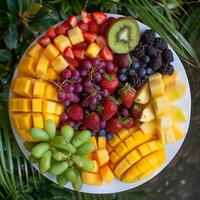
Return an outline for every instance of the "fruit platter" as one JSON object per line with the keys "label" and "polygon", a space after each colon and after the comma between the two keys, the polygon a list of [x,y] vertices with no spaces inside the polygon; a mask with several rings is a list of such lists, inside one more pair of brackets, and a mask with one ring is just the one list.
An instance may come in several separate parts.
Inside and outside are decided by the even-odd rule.
{"label": "fruit platter", "polygon": [[87,193],[115,193],[131,189],[146,182],[161,172],[174,157],[180,148],[187,133],[190,121],[191,99],[188,80],[183,66],[173,49],[157,34],[145,25],[131,17],[97,12],[89,13],[83,10],[80,16],[72,16],[49,29],[35,40],[28,48],[19,62],[12,80],[9,97],[9,114],[13,132],[22,151],[36,169],[47,178],[63,187]]}

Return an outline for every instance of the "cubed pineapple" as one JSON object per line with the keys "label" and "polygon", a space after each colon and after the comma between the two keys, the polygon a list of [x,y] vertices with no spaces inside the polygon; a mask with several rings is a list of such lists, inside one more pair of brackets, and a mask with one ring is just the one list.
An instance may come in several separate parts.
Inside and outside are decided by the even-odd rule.
{"label": "cubed pineapple", "polygon": [[45,101],[44,99],[42,107],[42,112],[54,114],[56,109],[56,103],[51,101],[46,101],[48,100]]}
{"label": "cubed pineapple", "polygon": [[161,115],[157,117],[157,125],[159,129],[165,129],[173,127],[172,126],[172,118],[170,114],[163,114],[165,115]]}
{"label": "cubed pineapple", "polygon": [[32,57],[31,57],[25,56],[27,57],[23,57],[20,61],[18,65],[19,75],[20,76],[24,76],[24,75],[32,77],[36,77],[36,73],[35,73],[37,62],[37,60]]}
{"label": "cubed pineapple", "polygon": [[153,107],[151,103],[149,103],[142,112],[140,119],[141,122],[148,122],[154,119],[155,117]]}
{"label": "cubed pineapple", "polygon": [[38,60],[40,56],[43,51],[43,48],[39,45],[41,44],[37,43],[34,45],[29,49],[27,54],[31,57],[32,57],[37,60]]}
{"label": "cubed pineapple", "polygon": [[93,43],[90,44],[87,48],[85,53],[87,57],[92,58],[96,58],[98,54],[101,49],[97,44],[93,42]]}
{"label": "cubed pineapple", "polygon": [[40,58],[36,67],[36,73],[38,78],[42,78],[46,76],[47,71],[49,63],[50,62],[46,59]]}
{"label": "cubed pineapple", "polygon": [[46,83],[45,86],[43,98],[48,100],[57,101],[58,101],[58,97],[57,99],[58,94],[55,87],[52,85],[48,83]]}
{"label": "cubed pineapple", "polygon": [[182,98],[185,95],[186,91],[186,86],[183,82],[177,81],[175,83],[167,85],[166,88],[166,94],[168,97],[170,101],[175,101]]}
{"label": "cubed pineapple", "polygon": [[162,79],[162,75],[160,73],[156,73],[150,76],[149,77],[149,83],[155,81],[161,81]]}
{"label": "cubed pineapple", "polygon": [[12,92],[18,95],[27,97],[31,97],[33,92],[33,81],[31,79],[23,77],[18,77],[20,78],[16,78],[14,81],[13,85]]}
{"label": "cubed pineapple", "polygon": [[32,108],[32,106],[31,99],[21,98],[14,98],[12,97],[9,102],[9,107],[10,111],[15,112],[31,112]]}
{"label": "cubed pineapple", "polygon": [[41,99],[32,99],[32,112],[42,112],[42,106],[43,102],[42,104],[43,100]]}
{"label": "cubed pineapple", "polygon": [[140,127],[140,129],[144,132],[142,133],[149,134],[156,134],[157,133],[156,122],[155,120],[151,120],[153,121],[146,122],[141,124]]}
{"label": "cubed pineapple", "polygon": [[53,44],[50,44],[45,48],[43,53],[46,58],[50,61],[51,61],[56,57],[59,55],[59,51],[58,50]]}
{"label": "cubed pineapple", "polygon": [[60,55],[56,57],[52,60],[51,64],[53,68],[54,68],[56,72],[60,73],[65,70],[68,66],[68,62],[66,61],[62,55]]}
{"label": "cubed pineapple", "polygon": [[49,80],[53,80],[58,79],[59,80],[61,78],[59,74],[57,73],[53,67],[49,67],[47,70],[47,79]]}
{"label": "cubed pineapple", "polygon": [[33,122],[33,126],[39,128],[43,128],[44,127],[43,118],[42,114],[40,113],[32,113]]}
{"label": "cubed pineapple", "polygon": [[173,129],[176,141],[177,141],[184,138],[185,134],[186,134],[184,130],[179,124],[174,122],[173,125]]}
{"label": "cubed pineapple", "polygon": [[38,81],[35,81],[33,89],[33,98],[42,98],[44,94],[45,84],[45,83],[46,82],[42,81],[36,80]]}
{"label": "cubed pineapple", "polygon": [[70,47],[71,47],[71,44],[69,38],[63,35],[61,35],[57,36],[54,40],[54,43],[57,48],[58,49],[62,52],[64,52],[65,48]]}
{"label": "cubed pineapple", "polygon": [[174,132],[172,128],[167,128],[169,129],[164,129],[166,141],[166,144],[170,144],[176,142],[176,140]]}
{"label": "cubed pineapple", "polygon": [[176,106],[171,106],[171,111],[172,117],[174,121],[182,122],[186,122],[187,121],[187,117],[182,107]]}
{"label": "cubed pineapple", "polygon": [[167,113],[168,111],[169,113],[170,103],[167,96],[165,95],[162,96],[158,97],[153,100],[154,111],[156,115],[156,116]]}
{"label": "cubed pineapple", "polygon": [[165,92],[164,87],[163,81],[161,80],[155,80],[150,82],[149,81],[149,85],[152,97],[155,98],[161,96],[163,96]]}
{"label": "cubed pineapple", "polygon": [[166,142],[165,133],[163,129],[158,129],[157,131],[159,140],[163,143],[161,144],[166,144]]}
{"label": "cubed pineapple", "polygon": [[169,75],[163,75],[163,81],[165,86],[167,86],[169,84],[175,83],[175,82],[178,78],[180,74],[179,72],[175,70],[173,74],[171,76]]}
{"label": "cubed pineapple", "polygon": [[84,39],[81,29],[77,26],[73,28],[68,31],[68,35],[70,40],[73,46],[74,45],[80,43],[84,41]]}

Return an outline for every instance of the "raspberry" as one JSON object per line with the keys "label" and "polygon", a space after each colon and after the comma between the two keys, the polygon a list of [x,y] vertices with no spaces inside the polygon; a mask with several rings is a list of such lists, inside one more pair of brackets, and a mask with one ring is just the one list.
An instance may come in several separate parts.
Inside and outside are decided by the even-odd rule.
{"label": "raspberry", "polygon": [[142,34],[141,39],[142,42],[147,44],[150,43],[154,42],[155,36],[156,35],[154,31],[150,29],[147,30]]}
{"label": "raspberry", "polygon": [[156,38],[154,42],[154,47],[158,49],[163,50],[168,48],[168,46],[166,42],[163,38]]}

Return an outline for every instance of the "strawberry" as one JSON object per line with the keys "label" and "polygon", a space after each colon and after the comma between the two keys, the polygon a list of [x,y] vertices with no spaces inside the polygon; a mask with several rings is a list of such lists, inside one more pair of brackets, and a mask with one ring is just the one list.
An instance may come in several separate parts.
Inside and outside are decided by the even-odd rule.
{"label": "strawberry", "polygon": [[120,120],[117,118],[111,118],[108,122],[107,120],[106,131],[113,134],[114,134],[118,132],[122,129],[122,125]]}
{"label": "strawberry", "polygon": [[120,91],[120,97],[122,101],[124,106],[128,108],[132,108],[131,107],[133,104],[136,97],[136,91],[128,84],[127,84],[121,88]]}
{"label": "strawberry", "polygon": [[49,28],[46,33],[46,34],[49,38],[53,40],[57,35],[55,29],[56,28]]}
{"label": "strawberry", "polygon": [[100,83],[100,85],[103,89],[107,89],[109,93],[109,94],[113,94],[115,92],[119,85],[119,81],[116,75],[114,74],[105,74]]}
{"label": "strawberry", "polygon": [[86,49],[88,45],[88,42],[84,41],[84,42],[79,43],[73,46],[73,49]]}
{"label": "strawberry", "polygon": [[46,35],[42,36],[38,41],[38,43],[43,47],[49,46],[47,45],[51,43],[51,42],[50,38]]}
{"label": "strawberry", "polygon": [[91,20],[91,18],[89,14],[85,11],[81,11],[81,20],[85,23],[89,23]]}
{"label": "strawberry", "polygon": [[69,47],[65,48],[65,49],[63,53],[64,57],[66,57],[74,59],[74,56],[71,48]]}
{"label": "strawberry", "polygon": [[97,25],[99,25],[103,24],[106,20],[106,14],[102,12],[93,12],[92,15],[93,20],[95,21]]}
{"label": "strawberry", "polygon": [[55,29],[57,35],[62,35],[60,34],[65,35],[67,33],[68,29],[69,28],[63,25],[59,26]]}
{"label": "strawberry", "polygon": [[90,42],[91,43],[95,41],[97,37],[97,34],[92,32],[84,32],[83,35],[86,41]]}
{"label": "strawberry", "polygon": [[90,21],[92,22],[89,22],[89,31],[91,32],[98,33],[99,32],[98,27],[98,26],[94,21]]}
{"label": "strawberry", "polygon": [[122,120],[122,127],[125,128],[130,128],[134,127],[135,123],[134,119],[131,117],[129,117]]}
{"label": "strawberry", "polygon": [[78,104],[74,104],[69,108],[68,113],[69,118],[70,118],[76,121],[82,121],[84,117],[84,111],[82,107]]}
{"label": "strawberry", "polygon": [[117,19],[113,17],[110,17],[106,19],[106,24],[109,25],[113,24]]}
{"label": "strawberry", "polygon": [[80,21],[78,25],[80,29],[84,32],[87,31],[89,31],[89,27],[88,23],[83,23],[85,22]]}
{"label": "strawberry", "polygon": [[73,53],[75,58],[83,60],[81,59],[84,59],[85,53],[85,49],[73,49]]}
{"label": "strawberry", "polygon": [[77,60],[74,59],[69,57],[65,57],[66,61],[68,62],[69,66],[78,67],[79,66],[79,62],[78,64]]}
{"label": "strawberry", "polygon": [[103,106],[102,115],[103,120],[108,120],[112,118],[117,112],[118,110],[118,106],[116,102],[117,101],[115,101],[111,99],[106,99]]}
{"label": "strawberry", "polygon": [[111,50],[105,46],[101,51],[100,54],[103,59],[107,61],[113,61],[113,54]]}
{"label": "strawberry", "polygon": [[106,41],[102,35],[101,35],[97,37],[96,40],[97,45],[101,47],[102,50],[107,44],[106,43]]}
{"label": "strawberry", "polygon": [[85,127],[91,130],[92,131],[98,132],[100,129],[100,118],[96,112],[93,112],[91,113],[85,117],[84,122]]}
{"label": "strawberry", "polygon": [[71,29],[72,27],[69,22],[68,20],[65,20],[62,24],[61,26],[65,27],[65,28],[67,31]]}
{"label": "strawberry", "polygon": [[78,20],[76,16],[70,16],[67,20],[72,27],[74,27],[78,24]]}

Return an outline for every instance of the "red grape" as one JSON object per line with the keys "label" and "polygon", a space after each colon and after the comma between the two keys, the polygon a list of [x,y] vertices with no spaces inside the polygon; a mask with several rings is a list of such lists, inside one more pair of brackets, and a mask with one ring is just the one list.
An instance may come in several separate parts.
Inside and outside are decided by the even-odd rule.
{"label": "red grape", "polygon": [[121,116],[126,117],[130,116],[129,115],[129,112],[127,108],[122,108],[120,111]]}
{"label": "red grape", "polygon": [[89,103],[87,97],[85,98],[81,101],[81,106],[84,107],[88,107]]}
{"label": "red grape", "polygon": [[75,97],[74,93],[67,93],[66,96],[66,100],[67,98],[70,102],[73,101],[74,101],[74,95]]}
{"label": "red grape", "polygon": [[100,72],[99,74],[98,71],[95,75],[94,79],[96,79],[94,80],[98,82],[102,80],[102,76]]}
{"label": "red grape", "polygon": [[91,69],[92,65],[93,64],[89,61],[91,60],[84,60],[82,63],[82,68],[86,70],[87,70]]}
{"label": "red grape", "polygon": [[85,88],[86,87],[91,87],[92,85],[92,84],[91,80],[86,80],[88,79],[84,80],[83,84]]}
{"label": "red grape", "polygon": [[109,95],[109,93],[107,89],[103,89],[102,92],[102,96],[104,97],[108,97]]}
{"label": "red grape", "polygon": [[105,67],[107,72],[112,73],[112,72],[114,68],[114,64],[111,62],[106,62],[106,66]]}
{"label": "red grape", "polygon": [[65,112],[61,114],[60,118],[61,122],[65,122],[68,118],[68,116],[66,112]]}
{"label": "red grape", "polygon": [[63,85],[63,90],[64,88],[65,93],[72,93],[74,90],[74,86],[70,84],[67,83]]}
{"label": "red grape", "polygon": [[76,94],[77,93],[81,93],[83,91],[83,87],[81,83],[75,83],[74,86]]}
{"label": "red grape", "polygon": [[117,66],[122,67],[128,67],[130,63],[129,62],[128,54],[116,54],[114,57],[114,62]]}
{"label": "red grape", "polygon": [[70,105],[70,101],[67,99],[65,99],[64,102],[64,106],[66,106],[66,107]]}
{"label": "red grape", "polygon": [[89,102],[90,106],[96,106],[97,102],[97,100],[96,96],[93,96],[89,98]]}
{"label": "red grape", "polygon": [[78,80],[78,79],[80,76],[80,74],[78,70],[73,70],[72,73],[72,78],[76,80]]}
{"label": "red grape", "polygon": [[74,98],[73,103],[78,103],[80,100],[79,96],[75,95],[74,94]]}
{"label": "red grape", "polygon": [[105,120],[101,120],[100,125],[100,126],[103,130],[106,126],[106,121]]}
{"label": "red grape", "polygon": [[66,98],[66,94],[64,92],[60,91],[59,91],[58,95],[58,99],[60,102],[64,102],[65,98]]}
{"label": "red grape", "polygon": [[133,107],[132,107],[130,111],[131,114],[134,119],[137,119],[139,117],[140,113],[140,111],[139,111]]}
{"label": "red grape", "polygon": [[67,79],[71,78],[72,74],[71,70],[69,69],[65,69],[62,73],[62,77],[65,79]]}
{"label": "red grape", "polygon": [[94,59],[91,59],[91,64],[94,65],[99,65],[100,64],[100,60],[96,58],[92,58]]}
{"label": "red grape", "polygon": [[87,76],[88,72],[86,69],[81,69],[80,71],[80,75],[84,77],[85,76]]}

